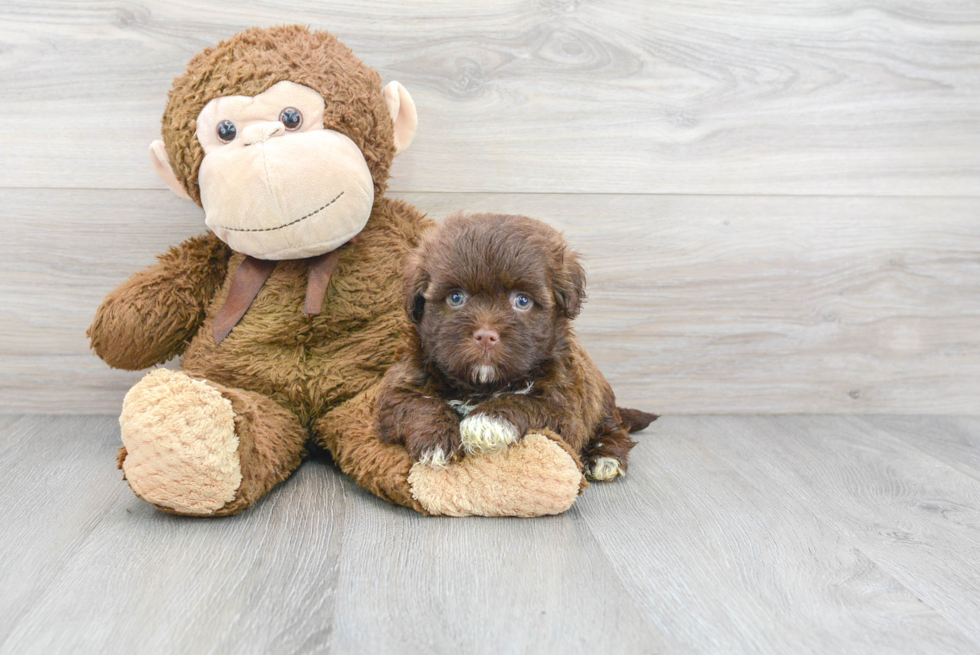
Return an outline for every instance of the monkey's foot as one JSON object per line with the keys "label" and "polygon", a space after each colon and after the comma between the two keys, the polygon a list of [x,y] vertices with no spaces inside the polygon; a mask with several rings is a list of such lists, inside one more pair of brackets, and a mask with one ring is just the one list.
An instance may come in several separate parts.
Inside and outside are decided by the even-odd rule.
{"label": "monkey's foot", "polygon": [[122,439],[126,452],[122,465],[128,483],[137,496],[160,508],[182,514],[199,515],[212,514],[233,500],[242,481],[239,453],[239,438],[235,430],[235,415],[231,402],[214,387],[176,371],[158,369],[148,374],[126,394],[120,419]]}
{"label": "monkey's foot", "polygon": [[471,414],[461,421],[459,427],[460,437],[464,451],[468,455],[481,455],[497,453],[501,452],[518,441],[520,437],[515,426],[511,422],[504,419],[485,414]]}
{"label": "monkey's foot", "polygon": [[443,470],[415,463],[408,476],[413,495],[429,514],[452,516],[508,516],[531,517],[562,513],[571,507],[585,483],[578,463],[570,452],[558,442],[541,434],[528,434],[519,442],[503,451],[483,456],[467,456]]}
{"label": "monkey's foot", "polygon": [[611,481],[621,476],[625,475],[625,471],[619,460],[613,457],[598,457],[586,467],[586,474],[589,479],[593,480],[606,482]]}

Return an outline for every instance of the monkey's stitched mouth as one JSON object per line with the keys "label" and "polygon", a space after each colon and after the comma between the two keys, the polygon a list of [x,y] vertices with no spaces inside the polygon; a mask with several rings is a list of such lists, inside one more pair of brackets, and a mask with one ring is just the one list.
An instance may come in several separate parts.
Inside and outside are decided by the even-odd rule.
{"label": "monkey's stitched mouth", "polygon": [[276,227],[262,228],[237,228],[222,226],[216,226],[229,231],[244,232],[256,232],[273,231],[285,228],[310,218],[331,205],[345,194],[342,190],[337,196],[319,208],[301,217],[290,222]]}

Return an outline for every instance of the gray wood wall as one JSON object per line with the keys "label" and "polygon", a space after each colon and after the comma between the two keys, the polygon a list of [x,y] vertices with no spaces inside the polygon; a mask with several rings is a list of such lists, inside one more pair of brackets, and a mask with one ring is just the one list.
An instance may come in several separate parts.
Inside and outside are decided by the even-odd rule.
{"label": "gray wood wall", "polygon": [[407,85],[420,111],[420,132],[410,151],[396,163],[391,188],[437,218],[456,208],[526,213],[558,225],[588,258],[591,298],[578,330],[625,404],[665,412],[822,412],[977,413],[980,404],[980,4],[947,0],[783,2],[757,0],[650,2],[428,2],[295,0],[286,2],[4,0],[0,7],[0,411],[117,412],[123,393],[140,375],[111,371],[89,353],[84,333],[101,296],[168,246],[204,229],[201,210],[167,193],[150,168],[146,146],[156,137],[169,83],[196,51],[253,24],[303,23],[333,31],[385,77]]}

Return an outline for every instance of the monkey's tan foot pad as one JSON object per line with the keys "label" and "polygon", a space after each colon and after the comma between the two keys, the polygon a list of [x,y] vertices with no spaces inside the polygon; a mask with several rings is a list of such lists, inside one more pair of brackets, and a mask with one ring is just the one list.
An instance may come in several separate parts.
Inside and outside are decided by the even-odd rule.
{"label": "monkey's tan foot pad", "polygon": [[161,508],[182,514],[209,515],[234,499],[242,479],[232,403],[214,387],[176,371],[158,369],[148,374],[126,394],[120,419],[122,439],[127,453],[122,465],[128,483],[137,496]]}
{"label": "monkey's tan foot pad", "polygon": [[575,501],[583,484],[582,475],[573,457],[554,441],[540,434],[528,434],[520,442],[501,452],[483,456],[467,456],[443,470],[415,463],[410,472],[409,479],[413,494],[426,511],[434,515],[457,516],[506,516],[531,517],[559,514],[570,508]]}
{"label": "monkey's tan foot pad", "polygon": [[516,428],[511,422],[504,419],[485,414],[471,414],[460,422],[459,428],[460,438],[464,451],[469,455],[483,455],[501,452],[518,441],[520,436]]}

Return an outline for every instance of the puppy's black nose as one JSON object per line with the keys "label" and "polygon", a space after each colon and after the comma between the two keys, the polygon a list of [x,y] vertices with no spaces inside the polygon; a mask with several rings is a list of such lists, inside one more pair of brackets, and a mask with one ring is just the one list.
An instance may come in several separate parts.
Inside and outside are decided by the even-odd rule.
{"label": "puppy's black nose", "polygon": [[494,330],[486,328],[477,329],[473,334],[473,338],[480,346],[486,350],[493,348],[499,342],[499,333]]}

